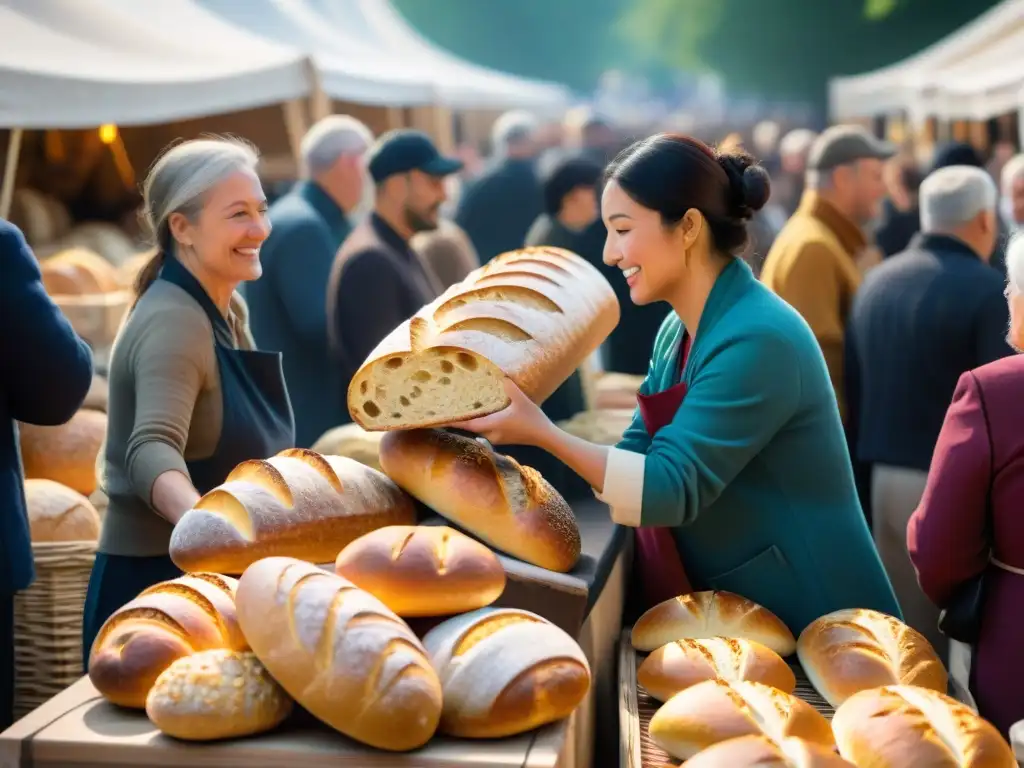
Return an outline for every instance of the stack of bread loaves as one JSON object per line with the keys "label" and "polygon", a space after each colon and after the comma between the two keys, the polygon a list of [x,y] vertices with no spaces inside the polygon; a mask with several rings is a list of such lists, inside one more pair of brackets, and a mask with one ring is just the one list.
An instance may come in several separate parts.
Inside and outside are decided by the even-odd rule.
{"label": "stack of bread loaves", "polygon": [[99,514],[90,501],[80,493],[55,481],[43,479],[27,479],[24,484],[31,539],[35,543],[70,542],[95,542],[99,536],[101,523]]}

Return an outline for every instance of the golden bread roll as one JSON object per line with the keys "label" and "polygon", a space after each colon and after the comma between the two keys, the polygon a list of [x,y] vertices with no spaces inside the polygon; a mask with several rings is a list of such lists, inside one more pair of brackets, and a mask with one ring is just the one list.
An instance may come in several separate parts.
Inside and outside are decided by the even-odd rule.
{"label": "golden bread roll", "polygon": [[321,455],[305,449],[288,449],[269,459],[244,461],[234,468],[224,483],[206,494],[176,523],[168,550],[173,561],[181,570],[241,574],[249,564],[268,556],[288,556],[319,564],[333,563],[341,549],[360,536],[383,526],[416,523],[414,502],[383,474],[347,458]]}
{"label": "golden bread roll", "polygon": [[436,731],[442,708],[441,685],[422,645],[406,624],[381,602],[343,578],[293,558],[273,557],[254,562],[241,577],[237,595],[238,618],[255,654],[287,692],[306,710],[337,731],[380,750],[407,751],[423,746]]}
{"label": "golden bread roll", "polygon": [[200,652],[175,660],[157,679],[147,696],[146,712],[151,721],[165,734],[183,740],[206,741],[254,735],[273,729],[287,718],[293,708],[293,701],[273,679],[252,653],[220,649]]}
{"label": "golden bread roll", "polygon": [[452,618],[431,630],[424,638],[424,645],[441,680],[444,702],[440,729],[445,734],[463,738],[499,738],[522,733],[569,716],[585,697],[590,685],[590,670],[585,656],[577,643],[567,633],[536,614],[517,609],[487,608]]}
{"label": "golden bread roll", "polygon": [[350,423],[327,430],[310,449],[323,455],[340,456],[346,457],[377,470],[382,471],[379,460],[379,444],[383,433],[366,432],[358,424]]}
{"label": "golden bread roll", "polygon": [[441,515],[490,545],[521,560],[553,571],[566,572],[574,567],[580,557],[581,541],[573,511],[561,496],[538,472],[494,451],[477,440],[438,430],[390,431],[380,442],[380,460],[385,472],[402,488]]}
{"label": "golden bread roll", "polygon": [[506,582],[505,571],[497,556],[484,545],[447,526],[389,526],[369,533],[352,542],[339,554],[336,563],[337,573],[376,597],[399,616],[408,617],[443,616],[467,612],[488,606],[501,596]]}
{"label": "golden bread roll", "polygon": [[116,268],[96,253],[87,249],[76,247],[61,251],[42,262],[40,266],[44,288],[50,296],[63,295],[86,295],[112,292],[118,290],[120,286]]}
{"label": "golden bread roll", "polygon": [[833,750],[815,743],[792,737],[776,742],[765,736],[744,736],[719,743],[702,751],[685,763],[685,768],[857,768],[839,756]]}
{"label": "golden bread roll", "polygon": [[53,542],[98,541],[101,523],[99,514],[88,499],[74,490],[53,481],[42,479],[27,479],[24,486],[32,542]]}
{"label": "golden bread roll", "polygon": [[234,594],[237,583],[234,579],[216,574],[202,573],[160,583],[146,590],[111,616],[100,629],[91,649],[88,671],[92,683],[107,700],[123,707],[145,709],[147,695],[160,674],[176,660],[199,651],[217,649],[246,650],[248,645],[240,629],[235,615]]}
{"label": "golden bread roll", "polygon": [[798,657],[809,680],[818,692],[835,708],[860,691],[887,685],[916,685],[945,693],[947,689],[947,673],[936,653],[924,636],[892,616],[866,609],[849,609],[831,613],[814,621],[801,633],[797,646]]}
{"label": "golden bread roll", "polygon": [[1016,768],[1017,763],[1011,748],[996,728],[968,707],[941,693],[917,686],[897,685],[862,691],[851,696],[837,709],[832,725],[840,754],[855,765],[873,768]]}
{"label": "golden bread roll", "polygon": [[645,658],[637,671],[637,680],[653,697],[663,702],[688,687],[707,680],[721,679],[727,682],[750,681],[762,683],[791,694],[796,688],[795,674],[786,662],[774,651],[759,643],[741,639],[711,638],[702,640],[686,639],[664,645]]}
{"label": "golden bread roll", "polygon": [[733,593],[722,591],[702,591],[680,596],[660,603],[644,613],[634,625],[631,635],[632,644],[637,650],[649,652],[674,641],[684,639],[704,639],[719,637],[753,640],[771,649],[783,657],[791,655],[797,644],[792,633],[780,619],[764,607]]}
{"label": "golden bread roll", "polygon": [[25,478],[49,479],[60,483],[86,496],[92,495],[97,486],[96,461],[106,435],[107,415],[99,411],[81,409],[64,425],[54,426],[42,426],[19,423],[20,444]]}
{"label": "golden bread roll", "polygon": [[510,404],[502,380],[509,376],[534,402],[543,402],[583,363],[617,325],[620,311],[613,289],[599,270],[577,255],[561,248],[526,248],[497,256],[397,327],[378,344],[352,378],[347,394],[348,408],[354,422],[371,431],[417,428],[451,424],[495,412]]}
{"label": "golden bread roll", "polygon": [[830,748],[835,744],[828,721],[809,704],[792,695],[759,683],[742,681],[730,684],[719,679],[696,684],[674,696],[654,713],[649,725],[649,735],[658,746],[674,757],[687,760],[701,751],[721,742],[747,735],[764,735],[777,742],[789,737],[797,737]]}

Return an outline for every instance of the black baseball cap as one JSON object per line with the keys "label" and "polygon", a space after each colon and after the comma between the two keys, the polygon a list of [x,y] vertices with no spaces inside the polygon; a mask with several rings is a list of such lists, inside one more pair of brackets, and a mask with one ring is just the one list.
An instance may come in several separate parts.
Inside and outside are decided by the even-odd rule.
{"label": "black baseball cap", "polygon": [[368,155],[368,168],[374,182],[378,183],[392,176],[416,170],[434,176],[447,176],[462,169],[464,163],[460,160],[442,155],[427,134],[415,130],[401,129],[384,133],[372,147]]}
{"label": "black baseball cap", "polygon": [[886,160],[896,155],[896,148],[887,142],[881,141],[863,127],[855,125],[840,125],[829,128],[819,135],[812,145],[808,155],[807,166],[808,170],[826,171],[864,159]]}

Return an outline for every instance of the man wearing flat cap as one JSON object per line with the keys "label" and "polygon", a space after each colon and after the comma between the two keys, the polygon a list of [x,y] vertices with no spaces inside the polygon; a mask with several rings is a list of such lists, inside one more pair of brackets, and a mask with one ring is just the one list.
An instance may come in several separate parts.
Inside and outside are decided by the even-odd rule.
{"label": "man wearing flat cap", "polygon": [[[410,246],[409,241],[417,233],[436,229],[439,224],[439,208],[446,201],[445,177],[461,169],[462,161],[443,156],[425,133],[409,130],[397,130],[382,135],[367,154],[369,173],[375,185],[375,204],[373,212],[346,239],[335,258],[327,288],[327,313],[330,347],[341,374],[341,390],[338,394],[344,403],[349,381],[376,345],[397,326],[441,293],[441,285],[429,268]],[[348,422],[347,406],[343,411]]]}

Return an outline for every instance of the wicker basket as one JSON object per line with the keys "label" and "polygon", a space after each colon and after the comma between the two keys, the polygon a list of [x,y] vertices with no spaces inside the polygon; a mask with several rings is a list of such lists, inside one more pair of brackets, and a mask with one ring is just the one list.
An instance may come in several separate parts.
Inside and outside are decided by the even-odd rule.
{"label": "wicker basket", "polygon": [[21,718],[83,677],[82,652],[82,623],[84,602],[96,551],[96,542],[33,543],[36,574],[36,580],[28,589],[15,596],[15,670],[14,713],[16,718]]}

